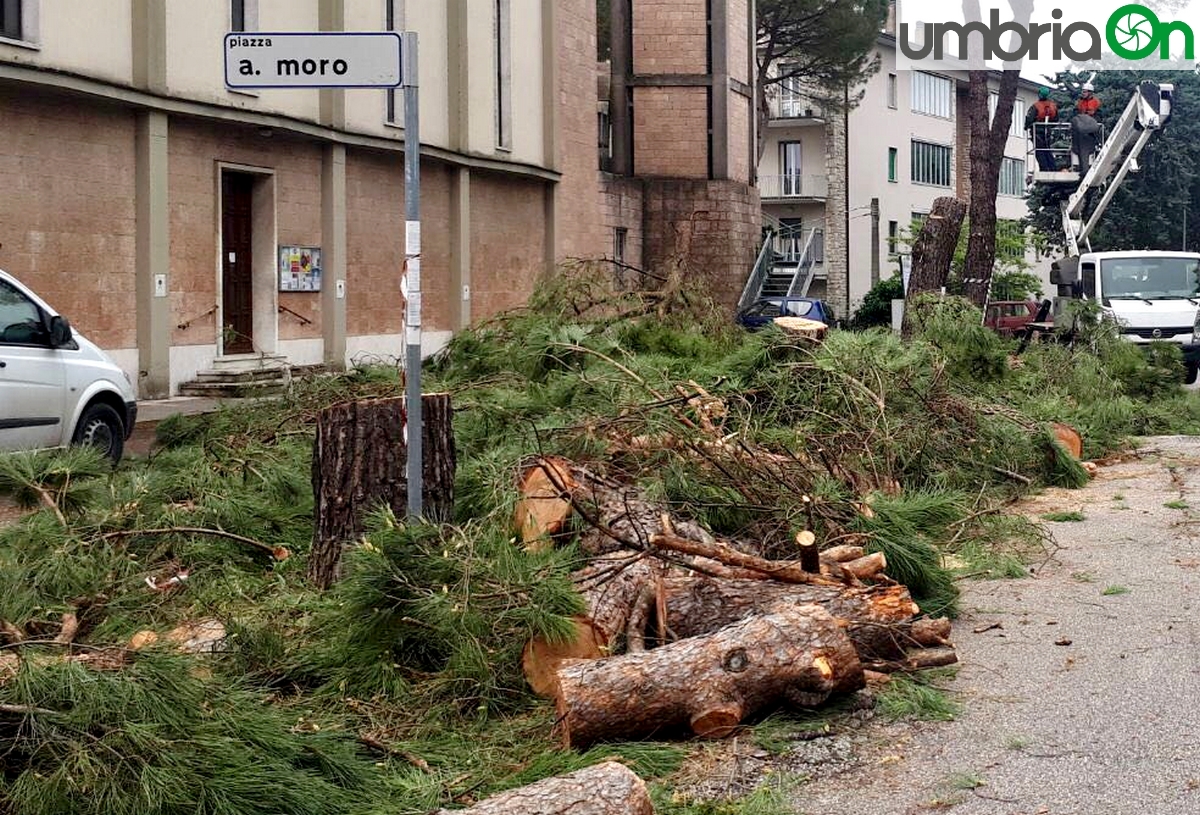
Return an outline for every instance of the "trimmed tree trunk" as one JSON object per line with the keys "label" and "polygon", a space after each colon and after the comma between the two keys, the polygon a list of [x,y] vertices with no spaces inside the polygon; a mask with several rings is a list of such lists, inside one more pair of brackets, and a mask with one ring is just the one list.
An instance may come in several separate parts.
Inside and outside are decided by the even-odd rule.
{"label": "trimmed tree trunk", "polygon": [[552,641],[537,636],[524,647],[522,661],[524,674],[533,690],[543,696],[553,696],[557,689],[557,671],[564,659],[597,659],[611,654],[620,635],[628,632],[632,616],[638,614],[636,636],[643,639],[649,614],[640,614],[644,609],[644,596],[649,589],[652,598],[658,595],[657,586],[667,569],[666,564],[654,558],[639,556],[638,552],[622,551],[599,557],[586,567],[574,573],[573,580],[587,604],[587,614],[574,618],[575,635],[568,641]]}
{"label": "trimmed tree trunk", "polygon": [[[407,514],[407,458],[405,398],[400,397],[341,403],[325,409],[318,416],[312,463],[312,479],[314,498],[314,538],[308,571],[309,581],[325,589],[338,579],[343,549],[362,534],[365,514],[382,504],[402,518]],[[445,522],[452,517],[455,458],[450,395],[446,394],[423,395],[423,510],[428,521]]]}
{"label": "trimmed tree trunk", "polygon": [[730,735],[746,716],[784,702],[807,706],[818,705],[836,690],[853,690],[863,686],[862,667],[853,644],[836,620],[819,606],[787,606],[732,624],[710,635],[686,639],[649,651],[598,660],[565,662],[558,672],[559,692],[557,708],[562,736],[567,747],[582,748],[600,741],[645,737],[689,727],[698,736],[720,738]]}
{"label": "trimmed tree trunk", "polygon": [[926,292],[938,292],[946,285],[967,206],[957,198],[946,196],[936,198],[912,249],[912,269],[906,294],[905,315],[902,328],[904,336],[911,335],[912,325],[911,321],[914,296]]}
{"label": "trimmed tree trunk", "polygon": [[996,111],[990,122],[988,74],[986,70],[970,70],[966,113],[970,126],[970,153],[969,230],[964,272],[966,296],[979,307],[985,306],[996,257],[996,202],[1000,169],[1011,123],[1020,70],[1002,71]]}
{"label": "trimmed tree trunk", "polygon": [[632,771],[622,764],[609,761],[564,776],[546,779],[537,783],[498,794],[464,810],[439,810],[439,815],[653,815],[653,806],[644,782]]}
{"label": "trimmed tree trunk", "polygon": [[526,549],[534,552],[543,551],[553,547],[553,536],[561,532],[572,514],[570,496],[575,484],[570,472],[571,464],[568,460],[556,457],[546,457],[539,460],[525,470],[519,479],[518,488],[521,495],[514,510],[513,527],[520,535]]}
{"label": "trimmed tree trunk", "polygon": [[897,585],[858,589],[787,585],[770,582],[671,576],[665,579],[663,586],[666,626],[671,635],[681,639],[709,634],[735,622],[785,606],[819,605],[836,619],[845,623],[847,632],[862,661],[888,661],[904,659],[910,648],[945,645],[950,632],[949,620],[912,620],[919,610],[905,587]]}

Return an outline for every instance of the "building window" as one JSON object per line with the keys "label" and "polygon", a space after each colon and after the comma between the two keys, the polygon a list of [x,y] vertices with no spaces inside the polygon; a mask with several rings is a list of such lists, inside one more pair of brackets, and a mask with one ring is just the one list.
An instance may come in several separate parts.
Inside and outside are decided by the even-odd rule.
{"label": "building window", "polygon": [[505,150],[512,150],[511,99],[510,22],[510,0],[494,0],[495,82],[496,142],[498,148]]}
{"label": "building window", "polygon": [[894,72],[887,75],[887,104],[889,108],[895,109],[898,107],[897,102],[897,76]]}
{"label": "building window", "polygon": [[16,40],[23,40],[22,13],[22,0],[0,0],[0,37]]}
{"label": "building window", "polygon": [[[385,93],[386,105],[385,122],[399,127],[403,127],[404,117],[402,90],[395,88],[388,88]],[[391,32],[398,32],[403,30],[405,13],[404,0],[384,0],[384,31]]]}
{"label": "building window", "polygon": [[[1024,100],[1018,98],[1014,100],[1012,116],[1009,131],[1009,136],[1016,137],[1023,137],[1024,131],[1024,121],[1026,114],[1026,109]],[[989,123],[993,122],[998,105],[999,93],[993,92],[989,94]]]}
{"label": "building window", "polygon": [[953,118],[953,82],[945,77],[913,70],[911,77],[912,91],[912,112],[948,119]]}
{"label": "building window", "polygon": [[916,183],[947,187],[951,186],[951,147],[914,140],[911,143],[911,180]]}
{"label": "building window", "polygon": [[258,30],[258,0],[230,0],[230,17],[229,28],[230,32],[253,31]]}
{"label": "building window", "polygon": [[998,186],[998,194],[1001,195],[1021,197],[1025,195],[1025,184],[1026,166],[1024,160],[1015,158],[1004,157],[1001,162]]}
{"label": "building window", "polygon": [[625,264],[626,248],[628,229],[624,227],[618,227],[614,229],[614,243],[613,256],[615,261],[620,264]]}
{"label": "building window", "polygon": [[781,172],[780,189],[782,196],[797,196],[803,194],[802,183],[802,143],[797,141],[780,142],[780,168]]}
{"label": "building window", "polygon": [[898,148],[888,147],[888,181],[894,183],[898,181]]}
{"label": "building window", "polygon": [[897,254],[899,231],[899,225],[898,221],[890,220],[888,223],[888,234],[887,243],[889,256],[893,256]]}

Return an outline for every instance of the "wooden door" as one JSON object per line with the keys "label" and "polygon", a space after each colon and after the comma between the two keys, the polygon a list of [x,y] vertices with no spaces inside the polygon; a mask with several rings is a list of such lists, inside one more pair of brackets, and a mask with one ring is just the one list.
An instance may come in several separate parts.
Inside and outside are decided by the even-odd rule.
{"label": "wooden door", "polygon": [[252,199],[253,175],[226,171],[222,176],[222,274],[223,354],[253,353],[252,252]]}

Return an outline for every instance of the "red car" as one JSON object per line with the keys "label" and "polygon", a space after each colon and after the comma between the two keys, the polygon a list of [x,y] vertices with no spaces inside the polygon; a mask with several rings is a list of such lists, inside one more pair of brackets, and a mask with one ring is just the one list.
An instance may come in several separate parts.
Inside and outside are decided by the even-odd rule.
{"label": "red car", "polygon": [[996,331],[1003,336],[1010,337],[1022,330],[1029,323],[1033,321],[1039,308],[1038,303],[1031,301],[995,301],[988,304],[984,325]]}

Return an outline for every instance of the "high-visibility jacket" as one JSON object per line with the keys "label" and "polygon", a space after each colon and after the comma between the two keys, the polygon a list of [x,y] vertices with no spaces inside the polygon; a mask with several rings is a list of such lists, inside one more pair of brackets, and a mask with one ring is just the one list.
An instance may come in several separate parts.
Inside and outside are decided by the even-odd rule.
{"label": "high-visibility jacket", "polygon": [[1033,121],[1042,122],[1049,122],[1057,120],[1058,114],[1058,109],[1056,103],[1050,100],[1038,100],[1033,106],[1035,116]]}
{"label": "high-visibility jacket", "polygon": [[1100,107],[1100,101],[1097,97],[1093,96],[1088,98],[1080,98],[1076,104],[1076,109],[1078,113],[1094,116],[1098,111]]}

